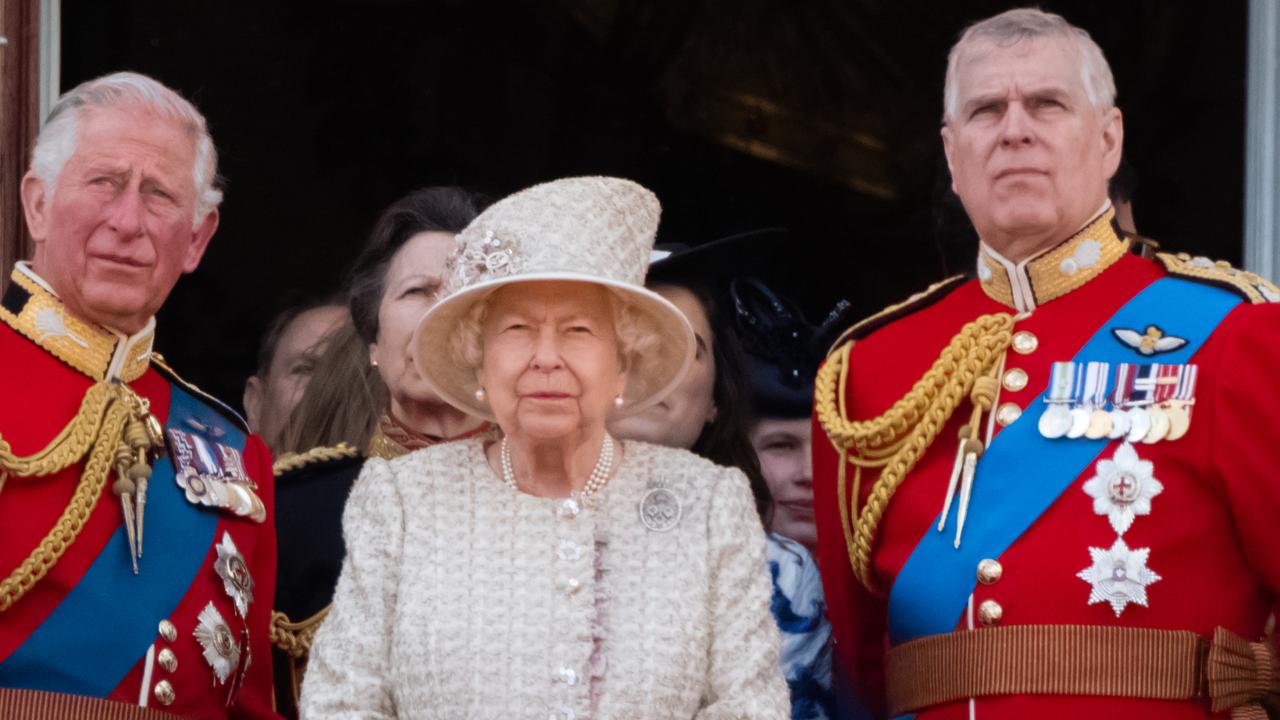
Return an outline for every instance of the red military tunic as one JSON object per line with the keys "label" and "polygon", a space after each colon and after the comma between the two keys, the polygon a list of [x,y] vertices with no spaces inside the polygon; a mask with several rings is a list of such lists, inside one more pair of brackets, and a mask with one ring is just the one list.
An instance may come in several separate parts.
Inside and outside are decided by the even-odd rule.
{"label": "red military tunic", "polygon": [[[1083,486],[1098,472],[1092,462],[998,559],[1002,572],[989,584],[974,581],[969,609],[962,610],[954,629],[984,631],[983,615],[995,626],[1065,624],[1190,630],[1208,639],[1219,625],[1249,640],[1260,638],[1280,588],[1280,403],[1274,396],[1274,376],[1280,368],[1280,306],[1245,302],[1231,310],[1191,359],[1200,368],[1192,423],[1186,435],[1175,441],[1135,445],[1141,460],[1150,461],[1164,491],[1152,499],[1151,514],[1139,517],[1122,537],[1130,548],[1149,548],[1148,567],[1161,578],[1147,586],[1147,606],[1129,603],[1118,617],[1108,602],[1090,603],[1091,584],[1077,575],[1091,565],[1090,548],[1110,548],[1117,535]],[[1074,237],[1018,267],[982,247],[978,279],[941,285],[858,332],[849,356],[846,415],[851,421],[877,417],[911,390],[962,326],[984,314],[1021,312],[1013,327],[1015,342],[1006,352],[991,432],[997,435],[1046,390],[1053,361],[1069,361],[1121,306],[1168,272],[1162,264],[1132,255],[1111,230],[1109,212]],[[972,407],[966,398],[891,498],[876,532],[869,568],[875,590],[869,592],[854,575],[837,503],[838,454],[815,423],[814,470],[820,561],[839,667],[863,703],[877,716],[885,714],[886,597],[921,537],[935,529],[955,460],[959,428],[969,420]],[[935,705],[917,713],[923,719],[1202,718],[1211,715],[1204,703],[1093,696],[1003,695],[964,701]],[[1250,290],[1253,298],[1274,293],[1264,282],[1212,266],[1193,273]],[[1038,479],[1037,457],[1026,457],[1019,476],[996,478],[1001,483],[1035,483]],[[859,507],[865,502],[877,475],[864,472]],[[1115,440],[1097,458],[1112,460],[1122,441]],[[982,514],[984,507],[969,507],[971,517]],[[946,531],[954,533],[954,510]]]}
{"label": "red military tunic", "polygon": [[[23,594],[3,594],[12,604],[0,613],[0,686],[96,697],[161,710],[189,718],[273,717],[269,625],[275,566],[270,453],[232,412],[152,363],[151,351],[154,323],[130,339],[72,318],[38,277],[20,265],[4,298],[0,329],[0,450],[26,457],[44,448],[76,415],[89,388],[105,377],[118,377],[149,404],[149,411],[165,428],[209,435],[202,447],[224,453],[239,440],[240,465],[257,487],[240,495],[258,497],[251,516],[188,502],[168,470],[169,456],[155,459],[137,576],[130,569],[121,503],[112,491],[113,470],[82,528],[52,567]],[[8,477],[0,492],[0,578],[24,574],[21,566],[60,519],[86,468],[84,459],[50,476]],[[207,629],[222,623],[223,658],[205,649],[197,633],[203,618]],[[235,597],[246,569],[253,581],[238,610]],[[224,577],[233,566],[241,569],[237,586]],[[225,678],[218,679],[210,654],[221,663]]]}

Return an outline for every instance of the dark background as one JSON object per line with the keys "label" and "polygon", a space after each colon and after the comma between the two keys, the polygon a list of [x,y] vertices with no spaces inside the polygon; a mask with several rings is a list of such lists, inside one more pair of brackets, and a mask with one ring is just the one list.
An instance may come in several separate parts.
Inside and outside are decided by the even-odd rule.
{"label": "dark background", "polygon": [[[63,0],[62,87],[120,68],[145,72],[186,94],[208,117],[226,181],[221,227],[199,271],[180,282],[159,318],[158,348],[190,379],[238,406],[244,378],[252,372],[258,338],[273,312],[285,304],[335,290],[381,207],[413,187],[457,183],[497,197],[546,179],[582,173],[631,177],[653,189],[665,205],[659,240],[696,244],[756,227],[785,226],[794,233],[781,261],[758,269],[819,319],[839,297],[849,299],[853,315],[865,315],[946,275],[971,269],[975,240],[947,187],[938,132],[946,52],[964,25],[1016,5],[1008,2],[905,0],[576,1],[397,0],[285,3],[137,0]],[[1238,0],[1201,4],[1135,1],[1041,3],[1092,33],[1113,65],[1126,127],[1126,155],[1136,172],[1135,214],[1139,232],[1174,248],[1239,262],[1242,251],[1246,2]]]}

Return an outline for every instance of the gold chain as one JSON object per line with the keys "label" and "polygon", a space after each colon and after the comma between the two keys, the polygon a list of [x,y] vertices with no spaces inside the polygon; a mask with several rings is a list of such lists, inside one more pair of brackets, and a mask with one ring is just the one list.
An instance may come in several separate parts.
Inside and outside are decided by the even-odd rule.
{"label": "gold chain", "polygon": [[124,385],[103,382],[90,388],[76,416],[43,451],[27,457],[13,456],[7,443],[0,445],[0,462],[5,470],[17,477],[47,475],[65,468],[82,459],[85,449],[89,450],[84,470],[72,498],[53,527],[26,559],[6,578],[0,582],[0,613],[9,608],[47,574],[78,536],[100,498],[125,426],[133,413],[133,392]]}
{"label": "gold chain", "polygon": [[[1014,316],[1002,313],[981,316],[961,328],[922,378],[887,411],[873,420],[850,421],[845,404],[851,342],[830,357],[819,371],[815,384],[815,413],[839,455],[838,490],[841,519],[852,567],[861,584],[873,590],[870,569],[871,549],[882,515],[901,482],[924,454],[958,406],[974,390],[979,378],[993,373],[1011,339]],[[865,506],[857,512],[863,468],[883,468],[871,490]],[[846,463],[854,466],[852,497],[847,496],[845,480]]]}

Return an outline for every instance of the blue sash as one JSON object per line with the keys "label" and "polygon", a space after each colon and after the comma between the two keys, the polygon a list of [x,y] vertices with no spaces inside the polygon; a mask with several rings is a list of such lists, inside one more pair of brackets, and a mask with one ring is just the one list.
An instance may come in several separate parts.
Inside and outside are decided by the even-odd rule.
{"label": "blue sash", "polygon": [[[1038,422],[1048,403],[1033,401],[1016,421],[997,435],[978,463],[962,545],[954,549],[954,521],[946,532],[938,532],[936,519],[907,560],[889,594],[889,627],[891,643],[897,644],[920,637],[953,631],[962,617],[976,581],[976,567],[983,558],[998,559],[1083,472],[1112,441],[1107,439],[1048,440],[1039,434]],[[1147,359],[1111,336],[1113,327],[1144,329],[1152,323],[1188,341],[1180,349],[1151,358],[1163,364],[1186,364],[1241,298],[1220,288],[1174,278],[1160,279],[1135,296],[1102,325],[1075,357],[1075,361],[1133,362]]]}
{"label": "blue sash", "polygon": [[[169,616],[184,598],[207,557],[220,518],[217,512],[189,504],[175,483],[173,465],[166,459],[156,460],[148,487],[144,554],[139,563],[139,575],[133,575],[124,525],[112,536],[82,578],[50,615],[0,666],[0,686],[102,697],[109,695],[144,656],[157,635],[158,623]],[[218,441],[242,449],[247,439],[243,433],[171,382],[171,398],[166,427],[179,425],[193,417],[205,424],[216,423],[227,433]],[[108,492],[99,502],[116,502]]]}

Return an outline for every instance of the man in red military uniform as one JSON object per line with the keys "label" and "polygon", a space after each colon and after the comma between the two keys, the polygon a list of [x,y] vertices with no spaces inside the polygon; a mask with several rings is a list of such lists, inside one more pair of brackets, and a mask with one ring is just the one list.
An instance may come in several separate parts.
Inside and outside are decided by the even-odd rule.
{"label": "man in red military uniform", "polygon": [[942,136],[955,188],[981,239],[975,279],[954,278],[849,329],[825,363],[816,382],[816,423],[831,442],[815,441],[815,499],[819,514],[819,553],[840,670],[868,715],[928,718],[1151,718],[1258,717],[1276,696],[1275,650],[1261,638],[1280,589],[1280,404],[1271,397],[1280,357],[1280,309],[1276,287],[1255,275],[1187,256],[1139,257],[1116,230],[1105,190],[1122,154],[1123,126],[1107,61],[1086,33],[1038,10],[1013,10],[970,27],[950,54]]}
{"label": "man in red military uniform", "polygon": [[216,154],[200,112],[173,91],[142,75],[119,73],[84,83],[60,98],[39,138],[20,191],[36,252],[31,262],[18,264],[0,304],[0,618],[0,706],[23,718],[99,717],[273,717],[268,626],[275,565],[270,453],[231,410],[182,381],[152,353],[156,313],[181,274],[195,270],[217,226]]}

